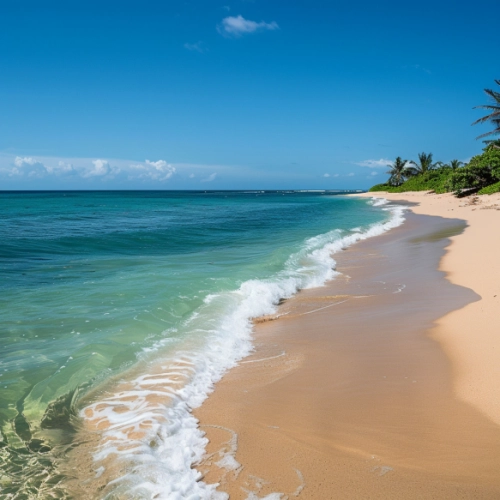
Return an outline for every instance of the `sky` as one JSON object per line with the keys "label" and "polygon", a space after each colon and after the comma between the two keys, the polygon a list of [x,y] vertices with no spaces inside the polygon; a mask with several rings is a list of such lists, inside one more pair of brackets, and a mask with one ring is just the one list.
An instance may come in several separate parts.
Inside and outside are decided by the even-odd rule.
{"label": "sky", "polygon": [[435,161],[466,160],[481,152],[482,143],[474,138],[488,130],[488,124],[471,127],[471,123],[485,113],[472,107],[489,102],[483,89],[495,87],[494,80],[500,78],[498,26],[500,1],[422,0],[418,2],[358,0],[199,0],[195,1],[109,0],[0,0],[0,189],[363,189],[387,179],[387,166],[397,155],[411,161],[422,151],[433,152]]}

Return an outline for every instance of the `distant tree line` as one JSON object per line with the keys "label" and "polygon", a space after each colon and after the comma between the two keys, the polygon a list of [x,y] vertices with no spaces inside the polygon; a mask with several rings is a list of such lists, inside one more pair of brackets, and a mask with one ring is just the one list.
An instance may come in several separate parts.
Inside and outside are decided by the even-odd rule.
{"label": "distant tree line", "polygon": [[[385,183],[374,186],[369,191],[387,191],[396,192],[430,190],[440,193],[453,191],[457,195],[461,195],[476,192],[483,194],[489,194],[500,191],[500,139],[494,138],[483,141],[486,145],[482,153],[473,157],[467,164],[455,159],[446,164],[442,162],[433,162],[433,153],[419,153],[417,161],[403,159],[399,156],[388,167],[389,180]],[[485,92],[491,99],[491,103],[475,107],[482,109],[487,109],[490,113],[474,122],[473,125],[480,123],[491,122],[493,129],[477,138],[492,137],[500,134],[500,92],[485,88]],[[500,86],[500,80],[495,80],[496,84]]]}

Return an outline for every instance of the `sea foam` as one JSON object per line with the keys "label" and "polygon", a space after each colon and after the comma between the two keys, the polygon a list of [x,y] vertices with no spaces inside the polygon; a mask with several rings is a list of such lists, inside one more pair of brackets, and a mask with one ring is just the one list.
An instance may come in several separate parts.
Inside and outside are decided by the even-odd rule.
{"label": "sea foam", "polygon": [[300,289],[320,286],[336,276],[334,254],[361,240],[376,236],[400,225],[404,220],[404,207],[390,204],[385,200],[373,198],[370,203],[389,213],[387,222],[374,224],[364,229],[357,227],[351,231],[334,230],[306,240],[299,252],[290,256],[283,270],[267,280],[247,280],[237,290],[207,296],[203,304],[184,324],[187,331],[184,341],[165,354],[160,342],[154,357],[150,352],[144,354],[150,357],[147,373],[122,381],[97,401],[81,410],[81,415],[89,428],[100,434],[100,442],[93,456],[96,475],[103,476],[103,470],[109,470],[109,483],[102,492],[102,497],[176,499],[227,499],[227,494],[216,491],[216,485],[204,483],[200,474],[193,466],[202,459],[208,441],[191,411],[202,403],[224,373],[252,351],[252,319],[275,312],[279,301],[293,296]]}

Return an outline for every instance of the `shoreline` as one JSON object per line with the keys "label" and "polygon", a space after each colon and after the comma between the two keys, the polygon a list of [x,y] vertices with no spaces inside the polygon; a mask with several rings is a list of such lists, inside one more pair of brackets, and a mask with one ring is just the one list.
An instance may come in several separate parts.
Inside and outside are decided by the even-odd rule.
{"label": "shoreline", "polygon": [[[303,291],[282,305],[275,321],[255,322],[256,351],[227,374],[202,406],[194,412],[210,441],[205,459],[198,468],[208,483],[222,483],[220,490],[230,494],[232,498],[280,498],[286,497],[326,498],[331,495],[354,499],[366,494],[374,498],[420,498],[427,493],[444,498],[453,491],[467,498],[482,498],[500,493],[500,481],[495,478],[500,456],[500,429],[491,422],[492,416],[484,403],[479,412],[456,399],[457,369],[450,342],[442,341],[443,322],[460,312],[484,302],[470,290],[450,283],[456,275],[447,263],[452,250],[432,255],[436,282],[473,294],[445,307],[441,303],[430,320],[417,315],[416,328],[407,330],[403,340],[386,333],[396,323],[389,317],[398,317],[390,294],[409,294],[395,282],[389,295],[370,281],[384,257],[380,252],[380,243],[415,230],[405,223],[402,227],[358,244],[337,257],[341,277],[317,289]],[[445,216],[458,216],[472,226],[478,223],[461,216],[475,209],[467,206],[459,213],[447,213],[464,200],[444,199],[441,207],[414,205],[411,212]],[[395,378],[388,387],[384,385],[389,375],[383,375],[383,384],[372,383],[369,374],[359,375],[353,368],[354,364],[361,373],[368,364],[376,372],[391,366]],[[370,336],[355,338],[362,324],[373,326],[379,338],[370,351],[362,347]],[[352,321],[367,304],[371,312],[386,311],[389,321],[367,317],[360,324]],[[390,200],[422,203],[421,196],[389,195],[369,193],[355,196],[382,197]],[[334,341],[322,334],[334,320],[339,330],[345,329],[350,335],[336,334]],[[450,236],[453,243],[465,236],[452,236],[453,228],[447,225],[437,240]],[[422,378],[409,380],[401,376],[409,366]],[[408,347],[417,348],[420,359],[408,359]],[[432,234],[424,237],[424,248],[433,247]],[[463,454],[459,462],[467,464],[465,468],[452,458],[455,453]],[[466,439],[462,435],[471,423],[474,429]],[[390,350],[399,352],[394,359],[386,355]],[[438,264],[446,273],[447,279],[439,275]],[[473,462],[480,462],[480,468],[470,466]],[[481,452],[471,451],[480,444]],[[351,318],[338,325],[342,317]],[[356,295],[356,285],[363,293]],[[421,443],[424,434],[429,442]],[[404,365],[398,357],[407,358]]]}
{"label": "shoreline", "polygon": [[[471,288],[482,297],[480,302],[468,305],[460,311],[454,311],[438,320],[432,334],[452,361],[455,392],[458,397],[473,405],[494,422],[500,425],[500,341],[500,321],[498,314],[500,307],[500,264],[497,259],[500,248],[500,232],[494,229],[500,227],[500,194],[476,196],[458,199],[450,194],[411,193],[381,193],[381,197],[391,201],[404,200],[415,204],[411,209],[414,213],[445,217],[459,217],[467,222],[466,235],[451,236],[451,245],[440,262],[439,269],[443,270],[450,282]],[[363,193],[360,197],[378,197],[377,193]]]}
{"label": "shoreline", "polygon": [[[157,488],[158,494],[168,496],[173,491],[192,492],[208,498],[215,485],[199,481],[199,473],[192,467],[204,454],[207,441],[190,409],[199,406],[212,390],[214,385],[223,375],[211,353],[227,352],[228,344],[214,343],[218,338],[212,336],[206,350],[190,353],[188,346],[172,357],[158,355],[137,364],[88,395],[80,411],[78,435],[74,441],[79,444],[69,454],[66,486],[76,495],[92,498],[98,495],[121,494],[131,485],[138,491]],[[328,217],[326,229],[309,241],[307,248],[303,241],[296,252],[291,254],[292,262],[289,269],[285,266],[283,276],[277,276],[268,287],[265,281],[246,281],[239,289],[228,293],[241,302],[232,313],[227,312],[224,323],[219,325],[223,332],[228,332],[230,351],[226,361],[226,369],[235,366],[237,359],[242,360],[252,352],[252,316],[266,320],[266,314],[272,316],[279,297],[283,301],[301,289],[317,286],[335,275],[332,255],[357,242],[383,233],[403,223],[403,208],[397,205],[385,208],[389,217],[363,200],[351,200],[343,197],[342,204],[366,210],[368,221],[363,217],[354,218],[360,227],[343,235],[336,234],[343,229],[335,229],[333,236],[329,232],[332,214]],[[206,328],[207,318],[202,316],[197,319],[200,328]],[[184,461],[180,462],[176,456],[177,450],[183,450]],[[155,462],[153,467],[142,467],[143,462]],[[346,226],[356,226],[351,219]],[[300,263],[293,260],[301,255]],[[243,365],[255,361],[242,361]],[[159,475],[167,478],[158,481]],[[271,358],[281,357],[281,352]]]}

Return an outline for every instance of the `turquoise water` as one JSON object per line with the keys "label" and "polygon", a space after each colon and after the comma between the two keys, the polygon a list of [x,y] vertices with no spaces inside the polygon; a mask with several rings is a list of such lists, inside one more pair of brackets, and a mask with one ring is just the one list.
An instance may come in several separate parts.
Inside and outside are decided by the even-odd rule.
{"label": "turquoise water", "polygon": [[[56,447],[71,442],[88,392],[118,374],[132,370],[139,360],[153,362],[156,356],[174,360],[178,352],[210,359],[194,371],[206,373],[207,383],[193,375],[185,384],[198,380],[192,398],[199,401],[222,372],[250,350],[249,319],[271,311],[281,298],[289,297],[302,287],[317,286],[333,276],[331,255],[336,249],[382,230],[395,214],[365,200],[318,193],[274,192],[51,192],[43,193],[0,193],[0,250],[0,407],[1,449],[0,492],[12,498],[28,498],[41,493],[64,497],[56,470]],[[162,481],[169,481],[168,473],[162,474]],[[210,358],[207,349],[216,351]],[[168,454],[167,447],[158,453]],[[141,409],[129,408],[136,414]]]}

